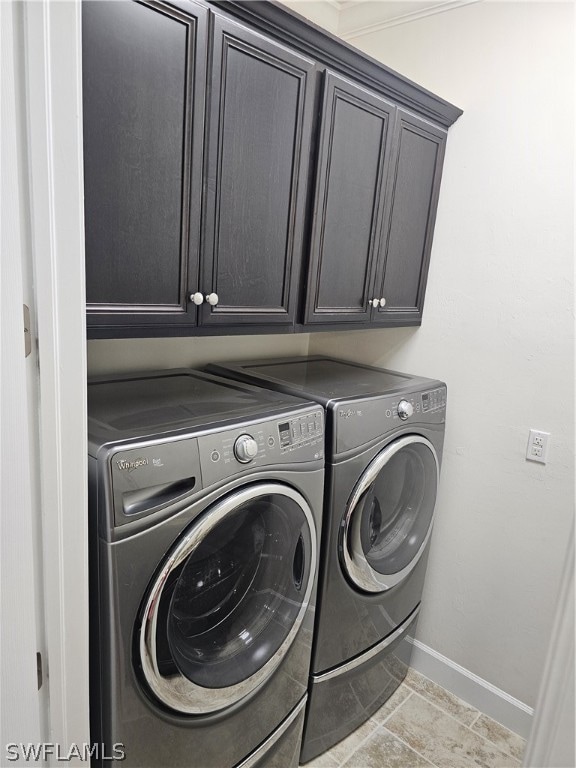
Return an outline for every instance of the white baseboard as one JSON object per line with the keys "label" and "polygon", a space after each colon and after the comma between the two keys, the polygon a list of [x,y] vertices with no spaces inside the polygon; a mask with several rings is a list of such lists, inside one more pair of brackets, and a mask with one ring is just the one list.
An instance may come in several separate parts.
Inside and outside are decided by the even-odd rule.
{"label": "white baseboard", "polygon": [[413,647],[410,665],[418,672],[470,704],[477,709],[524,738],[528,738],[534,712],[532,708],[417,640],[412,640]]}

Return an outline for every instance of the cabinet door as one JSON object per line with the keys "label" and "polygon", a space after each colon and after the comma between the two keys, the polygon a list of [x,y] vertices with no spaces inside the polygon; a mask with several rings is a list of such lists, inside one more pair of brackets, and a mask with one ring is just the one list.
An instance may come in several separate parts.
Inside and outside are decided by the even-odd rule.
{"label": "cabinet door", "polygon": [[390,151],[395,107],[384,99],[330,72],[326,77],[319,146],[305,322],[310,323],[341,322],[366,322],[370,317],[370,302],[375,270],[375,258],[384,199],[384,190]]}
{"label": "cabinet door", "polygon": [[202,325],[243,324],[293,324],[301,260],[311,124],[316,66],[312,61],[241,25],[219,15],[214,16],[209,125],[207,132],[208,149],[202,282],[204,293],[216,293],[218,304],[201,306]]}
{"label": "cabinet door", "polygon": [[421,320],[445,148],[446,132],[399,108],[394,133],[394,148],[384,226],[379,255],[379,271],[377,277],[377,297],[384,300],[373,311],[372,322],[395,325],[416,324]]}
{"label": "cabinet door", "polygon": [[[88,324],[93,336],[100,335],[97,330],[123,327],[135,329],[134,335],[144,335],[147,327],[195,324],[197,307],[189,302],[189,293],[198,290],[198,271],[205,64],[205,9],[187,2],[185,12],[158,2],[140,3],[117,0],[113,2],[94,0],[83,3],[83,69],[86,268]],[[132,335],[128,330],[117,335]]]}

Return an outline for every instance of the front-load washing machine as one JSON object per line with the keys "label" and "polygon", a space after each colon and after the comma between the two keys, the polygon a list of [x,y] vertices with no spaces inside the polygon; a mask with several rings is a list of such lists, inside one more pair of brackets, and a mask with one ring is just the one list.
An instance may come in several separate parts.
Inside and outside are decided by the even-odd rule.
{"label": "front-load washing machine", "polygon": [[324,419],[322,409],[316,404],[198,372],[175,370],[90,380],[88,387],[91,615],[90,620],[91,684],[91,736],[99,766],[124,755],[123,764],[137,768],[219,768],[298,765],[309,670],[323,486]]}
{"label": "front-load washing machine", "polygon": [[326,478],[319,590],[310,684],[301,761],[306,762],[345,737],[377,710],[399,685],[406,673],[421,599],[435,508],[445,427],[446,387],[442,382],[324,357],[311,357],[229,363],[209,366],[216,373],[310,399],[324,406],[326,414]]}

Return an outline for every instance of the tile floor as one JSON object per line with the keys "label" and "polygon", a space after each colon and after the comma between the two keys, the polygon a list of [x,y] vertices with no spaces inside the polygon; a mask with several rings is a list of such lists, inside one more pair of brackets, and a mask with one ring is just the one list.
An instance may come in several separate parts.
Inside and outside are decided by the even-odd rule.
{"label": "tile floor", "polygon": [[306,764],[305,768],[431,768],[507,768],[521,765],[525,740],[413,670],[409,670],[404,682],[380,710],[352,734],[324,754]]}

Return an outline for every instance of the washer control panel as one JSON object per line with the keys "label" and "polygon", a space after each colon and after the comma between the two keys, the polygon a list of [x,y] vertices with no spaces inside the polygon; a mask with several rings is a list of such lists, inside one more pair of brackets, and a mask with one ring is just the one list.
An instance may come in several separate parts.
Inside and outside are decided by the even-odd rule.
{"label": "washer control panel", "polygon": [[442,387],[422,393],[421,397],[422,407],[422,412],[426,413],[427,412],[437,411],[446,407],[446,388]]}
{"label": "washer control panel", "polygon": [[250,423],[241,428],[222,430],[198,437],[198,442],[203,482],[205,486],[236,474],[244,469],[263,467],[275,464],[282,464],[317,461],[324,458],[324,411],[319,407],[301,412],[296,416]]}
{"label": "washer control panel", "polygon": [[308,445],[315,445],[322,441],[323,433],[323,421],[321,412],[314,412],[278,424],[278,428],[281,452],[284,453],[297,450],[303,446]]}

